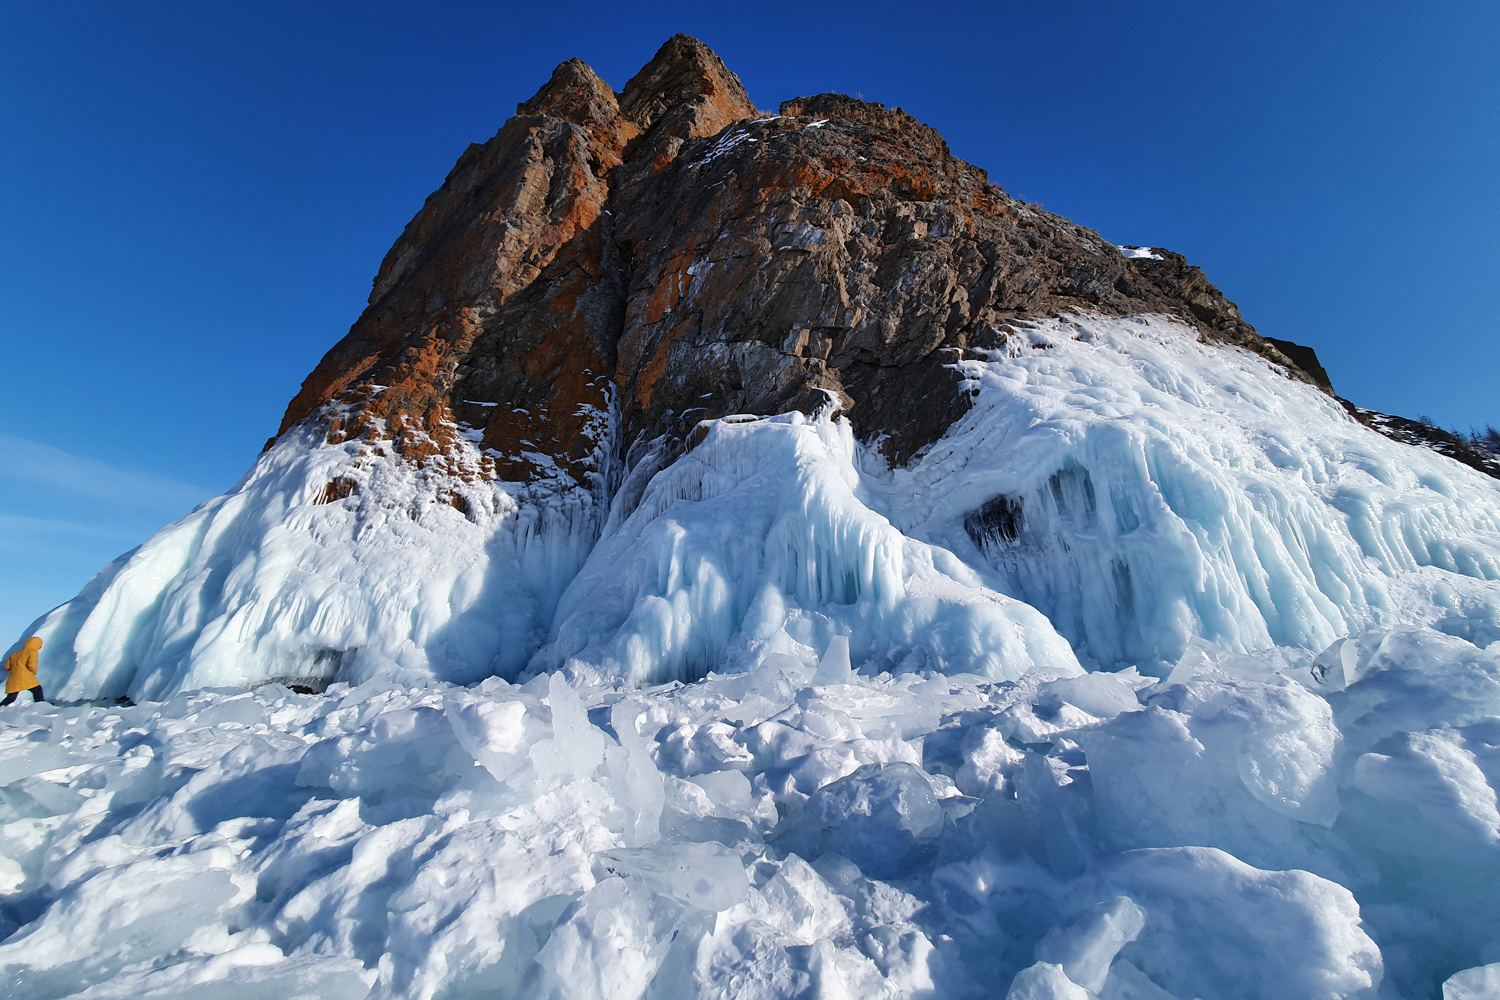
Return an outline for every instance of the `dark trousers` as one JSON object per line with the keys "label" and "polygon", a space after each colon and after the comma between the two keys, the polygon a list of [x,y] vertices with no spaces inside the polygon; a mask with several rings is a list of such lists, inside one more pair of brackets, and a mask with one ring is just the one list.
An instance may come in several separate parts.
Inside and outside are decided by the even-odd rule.
{"label": "dark trousers", "polygon": [[[33,696],[34,702],[40,702],[44,701],[43,689],[39,684],[29,689],[29,693]],[[0,703],[0,707],[12,704],[17,698],[20,692],[10,692]]]}

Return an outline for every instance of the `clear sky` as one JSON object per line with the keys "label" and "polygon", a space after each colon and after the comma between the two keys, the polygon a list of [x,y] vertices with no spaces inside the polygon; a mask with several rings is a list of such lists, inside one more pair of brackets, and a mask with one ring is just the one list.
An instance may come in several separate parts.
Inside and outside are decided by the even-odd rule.
{"label": "clear sky", "polygon": [[487,139],[566,57],[580,56],[618,89],[674,31],[687,31],[713,46],[766,110],[789,97],[835,90],[902,107],[944,134],[956,154],[986,168],[1005,189],[1124,243],[1170,247],[1200,265],[1263,333],[1315,346],[1340,393],[1363,405],[1463,428],[1499,422],[1500,341],[1493,298],[1500,282],[1500,5],[1492,0],[1214,3],[671,3],[87,2],[20,0],[0,6],[0,523],[0,642],[78,590],[101,565],[243,475],[305,375],[359,314],[381,256],[469,142]]}

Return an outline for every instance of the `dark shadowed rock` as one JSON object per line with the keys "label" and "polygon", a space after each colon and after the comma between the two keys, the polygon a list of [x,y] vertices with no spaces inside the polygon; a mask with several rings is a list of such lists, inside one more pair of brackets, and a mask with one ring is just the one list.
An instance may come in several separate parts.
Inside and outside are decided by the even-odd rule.
{"label": "dark shadowed rock", "polygon": [[1332,392],[1333,388],[1328,374],[1319,361],[1314,349],[1290,341],[1267,337],[1266,341],[1277,349],[1303,371],[1311,377],[1314,382],[1327,391]]}

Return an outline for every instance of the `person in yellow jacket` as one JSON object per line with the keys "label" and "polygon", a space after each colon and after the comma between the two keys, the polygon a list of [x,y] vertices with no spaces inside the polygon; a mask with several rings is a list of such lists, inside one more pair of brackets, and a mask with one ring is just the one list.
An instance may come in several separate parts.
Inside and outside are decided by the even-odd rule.
{"label": "person in yellow jacket", "polygon": [[35,703],[44,701],[43,691],[37,675],[38,651],[44,643],[40,638],[34,636],[27,639],[22,648],[8,657],[6,663],[8,674],[6,686],[6,695],[0,706],[8,705],[16,701],[18,695],[23,691],[30,691]]}

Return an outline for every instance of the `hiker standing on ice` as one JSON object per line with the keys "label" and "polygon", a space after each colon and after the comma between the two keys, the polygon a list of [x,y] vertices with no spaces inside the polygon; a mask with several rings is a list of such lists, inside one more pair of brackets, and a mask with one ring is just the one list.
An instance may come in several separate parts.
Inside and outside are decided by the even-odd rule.
{"label": "hiker standing on ice", "polygon": [[6,695],[0,706],[8,705],[14,702],[21,691],[30,691],[34,702],[44,702],[43,691],[37,675],[38,651],[44,643],[40,638],[34,636],[27,639],[22,648],[9,656],[6,662],[8,677],[6,687]]}

